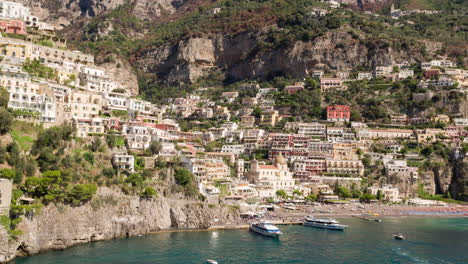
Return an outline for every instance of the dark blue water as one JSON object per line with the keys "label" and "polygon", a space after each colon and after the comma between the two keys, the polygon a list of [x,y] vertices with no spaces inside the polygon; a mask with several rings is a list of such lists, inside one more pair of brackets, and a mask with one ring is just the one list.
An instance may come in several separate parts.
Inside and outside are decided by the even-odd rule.
{"label": "dark blue water", "polygon": [[[162,233],[133,238],[93,243],[74,247],[63,251],[49,252],[36,256],[16,259],[15,264],[47,263],[60,264],[102,264],[106,263],[119,264],[201,264],[207,259],[216,259],[220,264],[267,263],[305,263],[330,264],[339,263],[346,264],[425,263],[468,263],[468,218],[435,219],[411,218],[385,219],[380,223],[353,218],[340,220],[350,227],[344,232],[298,226],[279,226],[285,235],[279,240],[263,237],[245,230],[225,230],[219,231]],[[394,240],[392,236],[396,232],[401,232],[406,236],[406,240],[400,241]]]}

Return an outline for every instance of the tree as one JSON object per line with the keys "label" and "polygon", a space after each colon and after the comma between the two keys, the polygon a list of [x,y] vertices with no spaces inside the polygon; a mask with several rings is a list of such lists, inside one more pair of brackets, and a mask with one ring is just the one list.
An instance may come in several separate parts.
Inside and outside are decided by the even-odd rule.
{"label": "tree", "polygon": [[107,134],[106,137],[106,142],[109,148],[111,149],[115,147],[116,145],[117,139],[115,135]]}
{"label": "tree", "polygon": [[302,194],[302,192],[301,191],[296,189],[296,190],[293,191],[293,195],[301,196]]}
{"label": "tree", "polygon": [[155,190],[151,187],[146,187],[144,191],[142,192],[140,196],[144,198],[148,198],[148,199],[150,198],[157,197],[157,193],[156,190]]}
{"label": "tree", "polygon": [[313,194],[310,194],[304,198],[309,201],[314,202],[317,200],[317,195]]}
{"label": "tree", "polygon": [[255,107],[252,112],[252,115],[256,118],[260,118],[261,116],[262,111],[259,107]]}
{"label": "tree", "polygon": [[0,111],[0,135],[2,135],[9,132],[11,130],[11,126],[13,121],[13,116],[7,109],[3,108],[1,108]]}
{"label": "tree", "polygon": [[193,179],[193,176],[191,172],[185,168],[179,167],[181,168],[176,168],[175,171],[174,177],[177,184],[184,186],[187,186],[192,183]]}
{"label": "tree", "polygon": [[361,195],[360,199],[360,203],[361,202],[369,203],[371,200],[375,200],[377,198],[373,195],[368,193],[364,193],[366,194]]}
{"label": "tree", "polygon": [[360,198],[362,194],[362,192],[361,191],[357,189],[357,187],[355,183],[353,183],[351,187],[351,194],[352,198]]}
{"label": "tree", "polygon": [[287,194],[285,190],[277,190],[276,192],[276,196],[278,196],[280,198],[285,199],[287,196]]}
{"label": "tree", "polygon": [[8,107],[9,95],[8,91],[3,87],[0,86],[0,107],[5,108],[7,108]]}
{"label": "tree", "polygon": [[116,173],[115,169],[111,167],[107,168],[103,168],[102,173],[105,177],[110,178],[112,178]]}
{"label": "tree", "polygon": [[10,179],[14,179],[16,176],[16,172],[14,170],[5,168],[6,169],[0,169],[0,178]]}
{"label": "tree", "polygon": [[159,154],[159,153],[162,148],[162,146],[160,142],[158,141],[151,141],[149,148],[149,152],[153,155]]}
{"label": "tree", "polygon": [[133,187],[142,186],[144,182],[144,180],[140,173],[133,173],[125,179],[125,182],[130,183]]}
{"label": "tree", "polygon": [[362,117],[361,112],[356,109],[352,109],[354,110],[351,110],[350,116],[350,120],[352,121],[356,121],[358,122],[362,121]]}
{"label": "tree", "polygon": [[337,193],[340,198],[351,198],[352,196],[352,195],[349,189],[343,186],[338,186],[336,190]]}
{"label": "tree", "polygon": [[89,200],[96,194],[97,190],[97,186],[94,184],[79,184],[72,186],[72,187],[67,194],[67,201],[75,205],[78,205],[84,202]]}
{"label": "tree", "polygon": [[99,151],[98,150],[102,143],[99,137],[95,137],[90,146],[90,150],[93,152]]}
{"label": "tree", "polygon": [[382,190],[378,190],[376,197],[377,200],[382,200],[384,198],[384,194],[383,194]]}
{"label": "tree", "polygon": [[434,151],[434,148],[432,146],[428,146],[426,147],[421,150],[421,154],[425,156],[426,157],[430,156]]}

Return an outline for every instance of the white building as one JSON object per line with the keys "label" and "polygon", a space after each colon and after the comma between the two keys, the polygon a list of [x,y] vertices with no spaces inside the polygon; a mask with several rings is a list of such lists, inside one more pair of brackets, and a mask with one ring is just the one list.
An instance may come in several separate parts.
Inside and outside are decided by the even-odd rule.
{"label": "white building", "polygon": [[357,76],[357,79],[360,80],[370,80],[372,77],[372,73],[370,72],[359,72]]}
{"label": "white building", "polygon": [[112,161],[114,166],[119,169],[122,170],[126,170],[132,172],[134,171],[134,162],[135,160],[133,155],[117,154],[116,153],[113,157]]}
{"label": "white building", "polygon": [[28,16],[30,15],[30,10],[29,8],[24,6],[23,4],[9,1],[0,1],[0,17],[4,18],[8,18],[23,19]]}
{"label": "white building", "polygon": [[143,150],[147,149],[149,147],[151,140],[151,129],[147,127],[141,126],[130,126],[124,125],[122,131],[122,133],[126,138],[130,149]]}
{"label": "white building", "polygon": [[388,176],[393,175],[401,177],[416,179],[418,178],[418,168],[416,167],[411,167],[407,166],[407,164],[406,160],[395,160],[391,159],[393,160],[385,160],[383,161],[385,169],[385,171]]}
{"label": "white building", "polygon": [[295,182],[284,158],[280,155],[275,158],[274,165],[269,165],[261,164],[255,160],[251,162],[251,169],[249,172],[249,178],[251,183],[255,184],[257,189],[257,193],[259,197],[271,197],[275,195],[276,191],[280,190],[291,191],[295,188]]}
{"label": "white building", "polygon": [[414,75],[414,71],[412,70],[400,70],[398,73],[398,78],[401,79],[405,79],[409,77],[413,77]]}
{"label": "white building", "polygon": [[240,144],[236,145],[223,145],[221,149],[221,152],[226,153],[232,153],[238,155],[239,155],[245,152],[245,148],[244,145]]}
{"label": "white building", "polygon": [[80,119],[89,120],[98,117],[99,113],[102,109],[103,100],[102,96],[94,93],[83,91],[78,91],[80,92],[75,91],[70,95],[69,100],[70,107],[71,111],[71,117],[76,119]]}
{"label": "white building", "polygon": [[392,73],[393,69],[393,67],[391,66],[377,66],[374,71],[374,77],[378,78],[379,77],[384,77]]}
{"label": "white building", "polygon": [[105,131],[102,118],[96,117],[95,118],[87,119],[78,119],[74,118],[73,121],[76,126],[76,136],[81,138],[85,138],[93,134],[103,134]]}
{"label": "white building", "polygon": [[12,109],[26,111],[24,115],[29,115],[26,112],[31,112],[30,116],[33,116],[43,122],[48,122],[52,123],[56,121],[56,106],[54,94],[54,90],[50,89],[47,83],[34,82],[26,75],[20,73],[16,74],[9,72],[2,72],[0,74],[0,85],[6,88],[9,93],[8,107]]}
{"label": "white building", "polygon": [[369,187],[368,190],[370,194],[377,196],[378,193],[381,192],[383,196],[383,199],[392,202],[398,202],[402,200],[399,197],[399,192],[398,188],[394,188],[393,186],[389,185],[384,185],[381,187]]}

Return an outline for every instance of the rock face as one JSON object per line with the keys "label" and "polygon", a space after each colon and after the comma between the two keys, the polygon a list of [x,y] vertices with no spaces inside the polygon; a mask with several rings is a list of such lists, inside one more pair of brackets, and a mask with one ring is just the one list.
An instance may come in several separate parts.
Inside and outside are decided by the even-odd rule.
{"label": "rock face", "polygon": [[174,228],[181,229],[206,228],[217,221],[228,222],[239,216],[223,207],[209,208],[206,204],[180,199],[161,198],[150,200],[127,196],[107,188],[100,188],[95,198],[83,206],[73,207],[62,205],[49,205],[43,208],[34,216],[24,217],[18,228],[24,232],[17,241],[8,241],[8,236],[0,226],[0,263],[10,260],[16,256],[36,254],[43,251],[62,249],[78,244],[101,240],[106,240],[115,238],[133,236],[163,229],[170,229]]}
{"label": "rock face", "polygon": [[454,162],[453,169],[453,177],[450,186],[450,191],[453,198],[461,200],[468,201],[468,162],[465,157],[465,160],[458,160]]}
{"label": "rock face", "polygon": [[104,68],[111,79],[121,84],[127,91],[131,96],[137,96],[139,93],[139,89],[137,77],[133,71],[131,66],[127,63],[119,60],[115,63],[105,63],[98,66]]}
{"label": "rock face", "polygon": [[18,245],[16,241],[13,241],[9,239],[9,235],[2,225],[0,225],[0,263],[3,263],[8,261],[12,259],[16,256],[16,249]]}
{"label": "rock face", "polygon": [[348,33],[344,32],[330,32],[312,42],[295,41],[289,48],[280,48],[273,50],[262,51],[259,45],[258,36],[250,32],[243,33],[233,36],[225,36],[219,35],[209,38],[193,38],[173,44],[157,47],[138,56],[135,61],[143,71],[156,73],[160,78],[172,83],[183,82],[181,83],[192,82],[202,76],[205,69],[215,67],[225,72],[226,76],[229,80],[258,79],[264,79],[281,74],[295,78],[301,78],[316,69],[331,70],[350,70],[358,66],[369,68],[380,65],[386,65],[401,59],[419,60],[418,53],[410,50],[404,51],[395,51],[387,44],[378,40],[366,43],[351,38]]}
{"label": "rock face", "polygon": [[125,0],[66,0],[62,1],[52,0],[15,0],[30,7],[33,14],[43,20],[56,25],[64,27],[72,24],[80,19],[94,17],[113,10],[124,4],[128,3],[132,5],[132,14],[144,20],[151,20],[156,18],[170,15],[174,13],[187,2],[192,2],[185,0],[133,0],[129,1]]}

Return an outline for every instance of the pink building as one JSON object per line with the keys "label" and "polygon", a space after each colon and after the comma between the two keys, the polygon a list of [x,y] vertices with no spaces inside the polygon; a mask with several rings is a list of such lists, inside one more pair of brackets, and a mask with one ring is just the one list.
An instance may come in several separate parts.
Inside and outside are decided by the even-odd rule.
{"label": "pink building", "polygon": [[0,30],[3,32],[10,34],[18,34],[25,35],[26,33],[26,29],[25,25],[23,21],[15,20],[0,20]]}
{"label": "pink building", "polygon": [[330,121],[349,121],[350,119],[350,107],[345,105],[335,105],[331,106],[327,106],[327,120]]}

